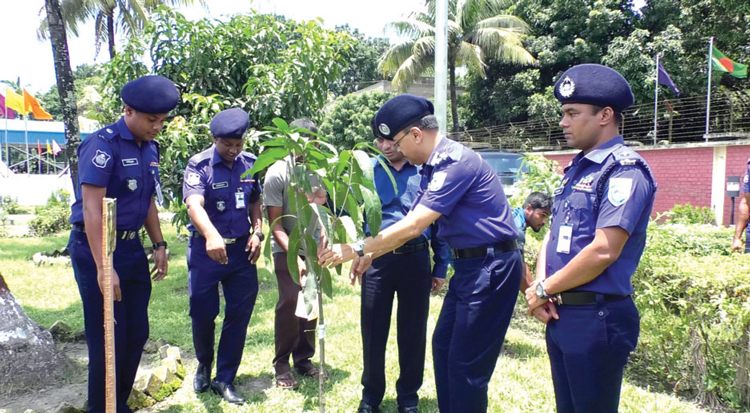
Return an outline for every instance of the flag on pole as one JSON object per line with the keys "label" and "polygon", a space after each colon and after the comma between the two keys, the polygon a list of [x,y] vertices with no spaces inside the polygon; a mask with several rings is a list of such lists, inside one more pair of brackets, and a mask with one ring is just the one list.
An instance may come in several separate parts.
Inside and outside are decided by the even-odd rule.
{"label": "flag on pole", "polygon": [[24,105],[27,112],[32,112],[36,120],[50,120],[54,118],[48,113],[44,110],[36,99],[24,89],[23,91]]}
{"label": "flag on pole", "polygon": [[4,96],[0,94],[0,115],[4,118],[10,119],[14,119],[15,117],[15,111],[14,111],[6,106],[5,101],[5,96]]}
{"label": "flag on pole", "polygon": [[52,143],[52,152],[54,156],[57,156],[62,150],[61,148],[53,138]]}
{"label": "flag on pole", "polygon": [[47,140],[46,143],[46,151],[48,154],[52,152],[52,151],[49,140]]}
{"label": "flag on pole", "polygon": [[7,107],[21,114],[25,115],[27,111],[24,111],[24,101],[23,96],[16,93],[12,90],[6,86],[6,92],[5,103]]}
{"label": "flag on pole", "polygon": [[38,139],[37,144],[39,160],[38,163],[39,168],[38,173],[42,173],[42,147],[40,142]]}
{"label": "flag on pole", "polygon": [[738,63],[728,58],[714,46],[712,49],[712,58],[713,68],[718,71],[726,73],[738,78],[747,78],[747,65]]}
{"label": "flag on pole", "polygon": [[658,64],[658,83],[662,85],[670,87],[674,91],[675,95],[679,97],[679,90],[671,79],[669,75],[660,62]]}

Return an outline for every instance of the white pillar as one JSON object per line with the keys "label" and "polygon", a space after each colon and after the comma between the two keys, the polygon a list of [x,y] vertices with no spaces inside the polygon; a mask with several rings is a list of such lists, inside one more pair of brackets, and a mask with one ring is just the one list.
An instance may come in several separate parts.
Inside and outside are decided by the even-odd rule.
{"label": "white pillar", "polygon": [[434,94],[434,98],[435,114],[438,120],[439,130],[444,136],[447,132],[447,50],[447,31],[448,9],[448,0],[436,0],[435,45],[435,56],[434,71],[435,75],[434,82],[435,89]]}
{"label": "white pillar", "polygon": [[711,207],[715,214],[717,226],[723,224],[724,203],[726,198],[725,193],[726,161],[727,146],[715,146],[713,153],[712,182],[711,189]]}

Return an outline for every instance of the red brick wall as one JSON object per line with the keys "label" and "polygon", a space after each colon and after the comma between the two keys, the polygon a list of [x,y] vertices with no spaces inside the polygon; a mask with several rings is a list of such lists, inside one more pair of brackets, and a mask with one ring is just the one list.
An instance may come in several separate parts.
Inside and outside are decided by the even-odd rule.
{"label": "red brick wall", "polygon": [[[658,184],[658,189],[652,215],[670,210],[675,204],[685,204],[689,203],[694,206],[711,207],[711,191],[714,147],[697,147],[695,148],[679,148],[644,150],[638,151],[650,165]],[[727,146],[726,169],[726,176],[743,176],[747,166],[747,160],[750,156],[750,145]],[[558,161],[561,169],[565,167],[575,154],[548,154],[546,158]],[[728,226],[730,219],[731,200],[726,198],[724,208],[724,224]],[[721,190],[726,190],[724,182]]]}

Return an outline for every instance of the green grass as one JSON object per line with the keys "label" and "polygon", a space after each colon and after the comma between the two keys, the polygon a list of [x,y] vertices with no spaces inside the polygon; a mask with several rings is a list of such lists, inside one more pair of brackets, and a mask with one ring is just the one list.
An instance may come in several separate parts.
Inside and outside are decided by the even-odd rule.
{"label": "green grass", "polygon": [[[163,225],[172,255],[167,279],[154,285],[149,311],[152,339],[162,338],[183,349],[188,367],[188,376],[182,390],[168,400],[174,404],[161,411],[174,412],[297,412],[318,410],[318,379],[303,379],[297,392],[273,388],[273,311],[277,298],[275,277],[263,260],[259,261],[259,278],[260,290],[248,331],[243,359],[235,385],[249,403],[239,407],[230,405],[207,393],[196,395],[190,389],[195,363],[189,359],[193,352],[188,305],[187,286],[186,243],[177,240],[174,228]],[[57,320],[62,320],[76,330],[83,327],[82,309],[71,267],[35,267],[29,259],[36,252],[60,249],[67,244],[67,234],[46,238],[0,238],[0,268],[12,292],[31,318],[47,328]],[[526,317],[520,302],[506,338],[506,343],[489,386],[489,412],[554,412],[554,397],[541,324]],[[328,412],[355,412],[361,396],[361,338],[359,328],[359,288],[349,286],[347,277],[338,277],[334,283],[334,299],[325,298],[326,340],[326,367],[330,375],[326,385],[326,404]],[[696,405],[662,393],[657,393],[629,384],[626,377],[620,412],[703,412]],[[388,386],[381,412],[396,412],[395,384],[398,374],[394,316],[388,349],[386,370]],[[437,404],[429,336],[420,407],[421,412],[437,412]],[[442,300],[441,295],[433,294],[427,335],[433,331]]]}

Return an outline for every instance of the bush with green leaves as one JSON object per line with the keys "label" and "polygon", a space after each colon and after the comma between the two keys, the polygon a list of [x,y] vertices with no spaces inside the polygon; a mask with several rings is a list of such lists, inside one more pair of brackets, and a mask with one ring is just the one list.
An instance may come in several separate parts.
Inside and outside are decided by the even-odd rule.
{"label": "bush with green leaves", "polygon": [[26,212],[18,203],[18,199],[14,198],[9,195],[0,196],[0,210],[7,214],[20,214]]}
{"label": "bush with green leaves", "polygon": [[677,204],[670,210],[662,214],[668,222],[678,224],[713,224],[716,222],[715,215],[712,209],[708,207],[695,207],[688,203],[689,204]]}
{"label": "bush with green leaves", "polygon": [[48,200],[45,206],[36,208],[36,217],[29,222],[29,233],[33,236],[43,236],[52,235],[62,231],[71,229],[71,225],[69,221],[70,213],[70,194],[64,190],[60,190],[53,193]]}
{"label": "bush with green leaves", "polygon": [[349,149],[354,147],[357,143],[370,142],[374,140],[371,124],[372,119],[377,111],[386,101],[395,96],[395,93],[376,91],[359,94],[351,94],[335,99],[326,113],[319,128],[321,134],[330,138],[330,143],[338,149]]}

